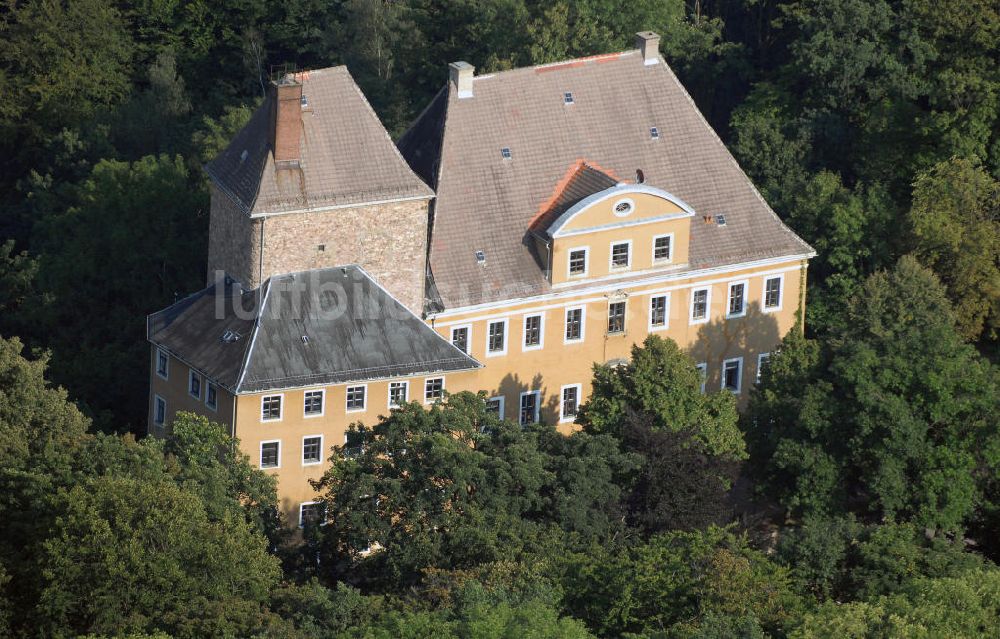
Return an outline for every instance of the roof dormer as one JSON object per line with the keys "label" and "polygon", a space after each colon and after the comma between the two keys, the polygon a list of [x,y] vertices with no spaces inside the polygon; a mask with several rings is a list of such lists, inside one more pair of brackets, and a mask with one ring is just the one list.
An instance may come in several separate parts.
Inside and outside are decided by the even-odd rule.
{"label": "roof dormer", "polygon": [[546,263],[552,285],[566,284],[673,267],[687,263],[690,222],[695,213],[685,202],[665,191],[648,185],[620,181],[616,176],[593,163],[581,160],[572,166],[531,222],[530,232],[535,238],[539,254]]}

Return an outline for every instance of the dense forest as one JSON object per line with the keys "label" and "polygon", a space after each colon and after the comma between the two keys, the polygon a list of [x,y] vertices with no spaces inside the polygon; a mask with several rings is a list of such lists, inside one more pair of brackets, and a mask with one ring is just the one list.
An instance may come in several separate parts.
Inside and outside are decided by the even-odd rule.
{"label": "dense forest", "polygon": [[[994,0],[572,0],[263,0],[191,1],[9,0],[0,5],[0,637],[113,637],[958,637],[994,636],[1000,626],[1000,112],[1000,9]],[[208,219],[207,180],[201,168],[250,117],[274,68],[347,65],[393,136],[399,136],[446,80],[447,62],[462,59],[490,71],[630,48],[636,30],[660,32],[666,60],[775,211],[814,248],[804,322],[776,351],[742,414],[728,392],[702,394],[694,364],[671,342],[651,337],[622,368],[594,367],[594,395],[581,411],[581,431],[567,438],[541,423],[526,429],[492,418],[480,397],[462,393],[430,411],[411,405],[357,431],[352,447],[333,449],[332,467],[317,485],[325,505],[325,525],[309,524],[301,544],[276,515],[274,481],[239,454],[223,428],[192,415],[180,418],[166,442],[143,439],[149,379],[144,317],[203,285]]]}

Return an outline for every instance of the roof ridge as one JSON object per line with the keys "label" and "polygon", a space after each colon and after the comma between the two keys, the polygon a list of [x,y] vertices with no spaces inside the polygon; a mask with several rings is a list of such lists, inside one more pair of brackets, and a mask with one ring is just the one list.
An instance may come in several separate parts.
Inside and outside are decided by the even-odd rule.
{"label": "roof ridge", "polygon": [[241,390],[246,374],[249,369],[254,346],[255,346],[260,327],[260,323],[267,303],[269,293],[271,289],[271,279],[270,276],[263,286],[267,287],[266,288],[258,303],[256,316],[254,320],[251,336],[243,355],[239,369],[240,374],[233,391],[238,394]]}
{"label": "roof ridge", "polygon": [[534,65],[501,70],[472,77],[474,81],[491,79],[496,77],[529,72],[542,73],[554,71],[564,68],[576,68],[587,64],[609,62],[639,54],[638,48],[626,50],[567,59]]}

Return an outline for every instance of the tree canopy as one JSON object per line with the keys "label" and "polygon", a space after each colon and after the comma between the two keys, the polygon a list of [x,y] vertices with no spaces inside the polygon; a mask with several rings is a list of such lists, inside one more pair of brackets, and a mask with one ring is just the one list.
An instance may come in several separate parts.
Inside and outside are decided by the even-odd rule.
{"label": "tree canopy", "polygon": [[[5,3],[0,22],[0,636],[168,637],[239,636],[350,638],[399,637],[981,637],[995,631],[1000,593],[1000,439],[998,435],[1000,95],[1000,9],[993,0],[633,0],[404,0],[160,2],[25,0]],[[627,365],[593,369],[593,395],[580,413],[581,431],[567,438],[545,424],[522,427],[493,418],[481,397],[458,395],[431,411],[409,405],[354,431],[350,444],[332,450],[332,469],[316,484],[326,515],[306,527],[302,546],[276,513],[276,482],[242,455],[223,427],[192,415],[180,416],[169,439],[135,441],[146,415],[148,351],[142,317],[204,284],[208,191],[201,167],[225,147],[260,102],[273,66],[307,69],[346,63],[391,135],[399,136],[447,81],[447,63],[464,58],[484,73],[629,48],[636,30],[657,30],[668,63],[777,215],[812,246],[805,317],[773,354],[743,416],[728,391],[702,394],[697,371],[681,346],[655,337],[636,347]]]}

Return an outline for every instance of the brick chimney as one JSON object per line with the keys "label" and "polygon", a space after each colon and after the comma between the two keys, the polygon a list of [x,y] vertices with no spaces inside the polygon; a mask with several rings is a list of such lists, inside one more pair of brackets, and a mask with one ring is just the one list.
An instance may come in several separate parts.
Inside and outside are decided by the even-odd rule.
{"label": "brick chimney", "polygon": [[272,114],[271,143],[275,162],[280,168],[298,165],[301,158],[300,143],[302,128],[301,106],[302,84],[290,73],[271,83]]}
{"label": "brick chimney", "polygon": [[660,37],[657,33],[650,31],[644,31],[636,33],[636,48],[640,50],[644,61],[644,65],[654,65],[659,63],[659,45]]}
{"label": "brick chimney", "polygon": [[450,81],[457,90],[457,97],[461,99],[473,97],[473,84],[474,66],[464,61],[449,63]]}

